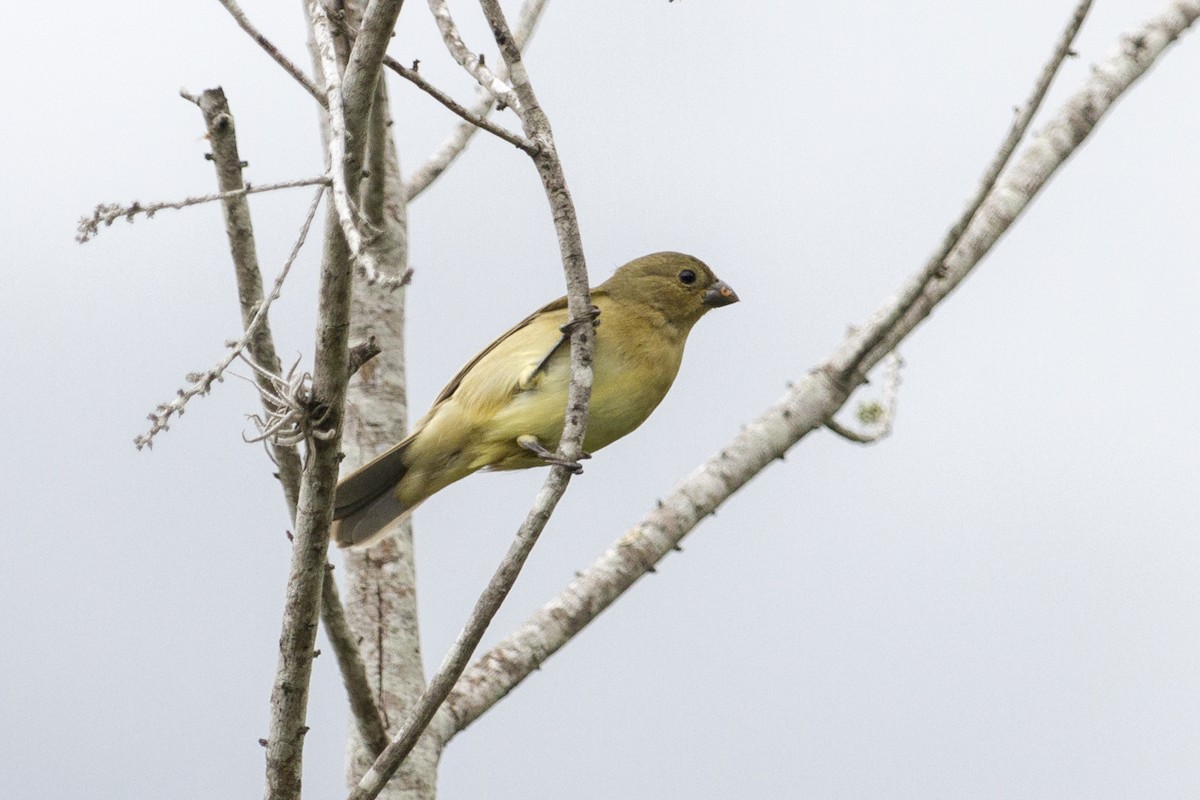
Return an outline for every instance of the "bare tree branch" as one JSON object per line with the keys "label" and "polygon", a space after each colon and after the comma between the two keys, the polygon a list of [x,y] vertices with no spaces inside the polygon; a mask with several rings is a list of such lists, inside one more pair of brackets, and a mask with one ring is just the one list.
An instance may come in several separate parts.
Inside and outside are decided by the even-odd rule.
{"label": "bare tree branch", "polygon": [[[364,130],[376,89],[376,83],[382,70],[382,59],[392,38],[396,21],[405,0],[373,0],[366,7],[360,32],[354,42],[348,61],[343,86],[348,129],[353,132]],[[354,148],[354,154],[361,157],[363,147],[361,143]]]}
{"label": "bare tree branch", "polygon": [[319,295],[320,303],[313,382],[312,405],[322,419],[307,458],[300,487],[276,672],[271,693],[269,733],[266,742],[266,779],[265,800],[300,800],[303,743],[307,728],[305,723],[317,624],[325,575],[331,507],[336,478],[347,363],[347,324],[351,261],[335,210],[327,208]]}
{"label": "bare tree branch", "polygon": [[375,694],[366,678],[367,670],[357,640],[348,621],[333,575],[333,564],[327,564],[322,591],[321,620],[335,653],[357,730],[365,745],[375,753],[382,752],[389,742]]}
{"label": "bare tree branch", "polygon": [[109,226],[122,217],[132,223],[136,215],[145,214],[147,218],[153,218],[158,211],[166,209],[178,210],[190,206],[229,199],[246,195],[320,184],[329,185],[331,180],[325,176],[257,185],[244,185],[242,188],[186,198],[176,201],[145,204],[135,201],[127,205],[111,204],[97,204],[91,217],[81,217],[77,227],[76,241],[83,244],[98,236],[100,226]]}
{"label": "bare tree branch", "polygon": [[234,0],[217,0],[233,17],[237,23],[257,44],[323,106],[327,106],[327,100],[324,92],[312,82],[310,78],[296,65],[289,59],[263,34],[255,27]]}
{"label": "bare tree branch", "polygon": [[357,192],[363,168],[366,126],[384,52],[402,4],[401,0],[374,0],[368,8],[365,23],[340,82],[327,19],[320,0],[308,0],[311,27],[323,61],[333,69],[324,69],[329,110],[331,169],[335,191],[342,190],[342,209],[327,214],[319,295],[320,301],[314,367],[313,394],[324,419],[304,471],[297,510],[295,535],[280,640],[280,652],[271,697],[270,733],[267,740],[266,800],[298,800],[300,795],[303,743],[313,652],[324,578],[334,491],[336,487],[347,381],[348,338],[353,258],[347,236],[358,233],[355,224],[345,225],[344,211]]}
{"label": "bare tree branch", "polygon": [[[647,514],[561,592],[467,670],[430,725],[428,735],[445,743],[499,701],[676,547],[686,535],[748,481],[813,430],[823,426],[845,402],[856,385],[832,377],[845,374],[849,364],[861,375],[906,336],[967,276],[1073,152],[1080,146],[1112,105],[1200,15],[1200,1],[1175,0],[1146,23],[1120,39],[1115,48],[1024,149],[1018,162],[994,187],[958,244],[945,260],[945,269],[928,282],[917,302],[899,318],[864,362],[858,350],[864,332],[851,335],[822,366],[791,388],[783,398],[750,423],[727,445],[679,483],[661,505]],[[875,336],[873,327],[892,318],[900,294],[886,302],[874,315],[865,335]],[[923,281],[924,268],[911,281]]]}
{"label": "bare tree branch", "polygon": [[[536,151],[534,145],[522,137],[509,131],[456,102],[452,97],[433,86],[420,75],[415,61],[412,68],[406,67],[390,56],[384,54],[383,65],[407,80],[472,125],[483,129],[525,151],[532,156]],[[339,30],[352,44],[356,37],[354,29],[348,24],[341,24]],[[492,108],[490,100],[486,108]]]}
{"label": "bare tree branch", "polygon": [[[346,621],[369,673],[366,690],[377,704],[385,732],[393,721],[398,723],[425,687],[416,605],[414,557],[411,522],[405,522],[395,534],[369,550],[343,553],[345,570]],[[351,337],[380,342],[383,353],[352,380],[347,390],[346,430],[343,436],[343,470],[359,467],[403,437],[407,427],[405,352],[405,290],[384,292],[357,280],[352,289]],[[379,260],[392,265],[399,274],[408,275],[407,203],[403,192],[385,80],[378,80],[367,133],[367,173],[360,192],[360,202],[370,224],[380,233],[369,244]],[[418,800],[434,797],[440,746],[424,741],[386,788],[385,796]],[[347,785],[355,786],[383,748],[358,720],[349,736],[346,759]],[[350,0],[341,4],[336,43],[339,64],[344,65],[361,21],[362,3]],[[311,37],[310,48],[317,76],[323,75],[320,56]],[[327,149],[330,136],[326,117],[322,119],[322,146]],[[351,697],[363,688],[346,686]]]}
{"label": "bare tree branch", "polygon": [[537,496],[534,506],[484,592],[477,601],[465,625],[433,678],[395,737],[349,795],[350,800],[374,800],[414,746],[468,662],[487,626],[508,593],[569,480],[570,471],[562,467],[555,467]]}
{"label": "bare tree branch", "polygon": [[[261,323],[254,323],[254,316],[263,305],[261,272],[258,265],[252,225],[246,195],[250,187],[243,187],[242,162],[238,153],[235,123],[222,90],[207,90],[193,99],[202,111],[212,146],[211,158],[216,169],[225,213],[226,228],[237,277],[244,330],[252,333],[247,344],[248,362],[254,366],[267,417],[278,411],[279,403],[269,399],[273,388],[267,375],[280,372],[281,368],[265,313]],[[365,739],[381,750],[387,740],[356,642],[347,624],[331,566],[327,566],[322,596],[322,617],[343,676],[356,723]],[[276,441],[269,444],[291,519],[295,520],[301,477],[301,461],[297,448]],[[351,374],[380,351],[372,338],[351,350],[349,370]],[[315,214],[319,193],[303,225],[306,232]],[[301,183],[329,185],[327,177]],[[282,283],[278,281],[272,299],[277,296]]]}
{"label": "bare tree branch", "polygon": [[[391,536],[369,550],[344,552],[347,596],[354,599],[346,611],[371,670],[372,685],[390,731],[400,724],[425,688],[425,670],[420,648],[412,526],[410,520]],[[359,281],[353,289],[352,336],[374,336],[386,343],[386,352],[377,365],[351,382],[348,392],[348,413],[342,470],[356,468],[404,437],[407,427],[405,367],[405,291],[382,292]],[[407,205],[402,190],[399,159],[392,133],[389,93],[385,79],[378,82],[367,135],[369,173],[362,186],[362,206],[368,218],[381,234],[370,244],[380,261],[406,272],[408,261]],[[388,785],[383,796],[411,800],[434,798],[440,749],[424,744],[410,755]],[[346,758],[347,786],[355,786],[383,750],[360,737],[351,737]]]}
{"label": "bare tree branch", "polygon": [[[456,127],[430,158],[410,174],[404,186],[409,202],[432,184],[464,150],[479,128],[475,123],[464,122]],[[524,49],[532,35],[548,0],[526,0],[520,11],[515,36],[518,47]],[[485,118],[495,106],[495,102],[489,93],[479,86],[476,101],[468,110],[473,116]]]}

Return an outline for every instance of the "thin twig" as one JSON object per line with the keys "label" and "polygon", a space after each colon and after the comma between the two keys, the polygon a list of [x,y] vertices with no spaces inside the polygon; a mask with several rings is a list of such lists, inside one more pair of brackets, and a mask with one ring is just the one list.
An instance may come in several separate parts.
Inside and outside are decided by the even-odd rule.
{"label": "thin twig", "polygon": [[1009,131],[981,179],[979,187],[960,216],[950,228],[936,252],[931,256],[919,274],[905,286],[883,323],[866,328],[855,357],[846,364],[843,379],[859,366],[903,316],[910,310],[925,288],[943,269],[945,260],[962,238],[964,233],[987,199],[1041,104],[1054,78],[1065,59],[1073,53],[1071,46],[1092,4],[1092,0],[1081,0],[1061,35],[1049,60],[1044,67],[1030,96],[1016,114]]}
{"label": "thin twig", "polygon": [[135,438],[134,443],[139,450],[152,444],[153,437],[161,431],[168,430],[171,417],[177,414],[182,415],[186,403],[194,396],[208,394],[214,383],[222,380],[224,372],[255,334],[258,326],[266,316],[271,303],[280,296],[283,283],[287,276],[306,239],[313,218],[325,189],[323,184],[318,189],[311,203],[297,239],[275,282],[271,292],[264,300],[238,340],[227,343],[230,349],[223,359],[211,369],[203,373],[192,373],[185,377],[192,385],[179,390],[175,399],[167,403],[161,404],[147,417],[153,424],[148,432]]}
{"label": "thin twig", "polygon": [[100,225],[109,226],[122,217],[133,223],[135,215],[144,214],[151,219],[159,210],[170,209],[178,210],[187,207],[247,195],[320,184],[329,186],[330,180],[326,175],[311,178],[256,185],[248,184],[241,189],[189,197],[176,201],[145,204],[135,201],[127,205],[111,204],[98,204],[91,217],[81,217],[75,239],[80,243],[86,243],[98,235]]}
{"label": "thin twig", "polygon": [[536,155],[537,146],[523,137],[513,133],[466,108],[424,79],[417,70],[405,67],[394,59],[388,56],[383,59],[386,66],[440,102],[448,109],[468,122],[510,143],[531,155]]}
{"label": "thin twig", "polygon": [[229,12],[240,27],[274,60],[323,106],[327,106],[327,100],[324,92],[296,65],[289,59],[264,35],[253,25],[234,0],[217,0]]}

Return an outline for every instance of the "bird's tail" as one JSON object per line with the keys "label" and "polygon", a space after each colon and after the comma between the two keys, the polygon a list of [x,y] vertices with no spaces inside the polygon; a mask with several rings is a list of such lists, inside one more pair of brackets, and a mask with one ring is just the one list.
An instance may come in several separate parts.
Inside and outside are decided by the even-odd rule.
{"label": "bird's tail", "polygon": [[336,488],[331,535],[340,547],[362,548],[375,543],[416,507],[414,503],[407,507],[398,500],[394,489],[408,470],[405,455],[412,438],[403,441],[341,480]]}

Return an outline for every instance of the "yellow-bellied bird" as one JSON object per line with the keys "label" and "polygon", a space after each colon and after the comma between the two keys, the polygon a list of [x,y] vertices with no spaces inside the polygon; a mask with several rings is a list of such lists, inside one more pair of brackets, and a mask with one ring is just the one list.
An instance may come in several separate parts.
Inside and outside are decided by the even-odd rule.
{"label": "yellow-bellied bird", "polygon": [[[563,427],[570,373],[569,336],[561,330],[568,320],[567,298],[561,298],[536,311],[486,347],[459,371],[404,440],[342,480],[336,490],[333,536],[340,546],[365,547],[379,540],[419,504],[438,491],[480,469],[511,470],[559,462],[554,457]],[[592,301],[600,312],[594,347],[593,384],[583,450],[593,452],[628,434],[644,422],[663,399],[677,375],[690,329],[709,309],[738,302],[737,294],[697,258],[679,253],[663,252],[640,257],[620,267],[609,280],[591,290]]]}

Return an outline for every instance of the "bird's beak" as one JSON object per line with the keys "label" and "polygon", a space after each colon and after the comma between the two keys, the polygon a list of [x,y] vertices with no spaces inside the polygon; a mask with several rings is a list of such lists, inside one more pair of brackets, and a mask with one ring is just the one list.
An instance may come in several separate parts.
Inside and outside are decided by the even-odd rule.
{"label": "bird's beak", "polygon": [[710,307],[719,307],[735,303],[739,301],[737,294],[728,284],[721,280],[716,280],[706,289],[703,299],[703,304]]}

